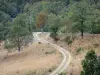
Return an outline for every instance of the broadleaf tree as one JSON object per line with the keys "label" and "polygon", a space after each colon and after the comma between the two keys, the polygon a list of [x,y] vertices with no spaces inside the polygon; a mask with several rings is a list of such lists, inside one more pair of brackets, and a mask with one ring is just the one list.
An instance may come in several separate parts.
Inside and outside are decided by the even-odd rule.
{"label": "broadleaf tree", "polygon": [[72,31],[75,32],[80,32],[81,34],[82,39],[83,38],[85,30],[87,29],[87,27],[85,23],[86,19],[87,11],[88,7],[86,2],[78,1],[80,2],[77,2],[70,6],[69,9],[68,15],[70,15],[70,17],[69,18],[73,20],[72,27]]}
{"label": "broadleaf tree", "polygon": [[81,75],[94,75],[95,71],[95,65],[97,61],[97,56],[95,52],[95,51],[92,50],[90,51],[86,54],[85,58],[82,62],[83,72],[82,70]]}
{"label": "broadleaf tree", "polygon": [[10,33],[9,34],[9,43],[11,40],[11,43],[12,41],[15,46],[15,48],[16,46],[19,52],[21,49],[21,47],[25,45],[25,41],[29,39],[28,36],[32,35],[31,34],[31,32],[29,30],[28,25],[26,25],[27,20],[26,22],[27,18],[26,20],[23,14],[22,16],[21,14],[17,16],[13,21]]}
{"label": "broadleaf tree", "polygon": [[45,12],[41,12],[37,15],[36,24],[37,28],[40,28],[43,32],[44,25],[45,27],[46,23],[47,16]]}

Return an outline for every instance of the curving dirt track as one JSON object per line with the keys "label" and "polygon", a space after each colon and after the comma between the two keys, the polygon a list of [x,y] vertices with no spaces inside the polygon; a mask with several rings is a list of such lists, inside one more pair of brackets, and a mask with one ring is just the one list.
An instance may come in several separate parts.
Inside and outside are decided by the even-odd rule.
{"label": "curving dirt track", "polygon": [[37,40],[43,43],[48,43],[61,52],[63,56],[63,61],[62,62],[57,69],[50,74],[51,75],[57,75],[64,71],[65,70],[66,70],[69,65],[71,61],[71,56],[69,52],[61,47],[46,40],[45,40],[50,34],[51,33],[47,33],[46,38],[44,39],[38,36],[44,34],[46,32],[35,32],[37,33],[33,33],[35,40]]}

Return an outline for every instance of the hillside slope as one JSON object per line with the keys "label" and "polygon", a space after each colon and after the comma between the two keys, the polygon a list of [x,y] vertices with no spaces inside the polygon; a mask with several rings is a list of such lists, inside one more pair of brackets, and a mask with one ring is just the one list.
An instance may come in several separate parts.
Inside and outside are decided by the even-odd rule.
{"label": "hillside slope", "polygon": [[[56,65],[59,65],[61,59],[59,58],[61,58],[61,54],[56,50],[49,45],[47,44],[42,44],[34,43],[28,47],[22,51],[22,52],[18,54],[17,52],[9,53],[7,58],[5,59],[0,59],[0,75],[26,75],[26,74],[35,72],[35,75],[39,75],[43,74],[44,75],[48,74],[54,69],[58,66]],[[49,71],[50,69],[50,72]]]}

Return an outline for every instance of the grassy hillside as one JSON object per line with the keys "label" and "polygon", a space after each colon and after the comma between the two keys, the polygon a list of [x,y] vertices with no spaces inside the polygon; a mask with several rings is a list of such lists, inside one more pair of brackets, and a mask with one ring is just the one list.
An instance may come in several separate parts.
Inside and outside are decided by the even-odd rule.
{"label": "grassy hillside", "polygon": [[[69,48],[69,49],[72,54],[73,59],[68,73],[72,75],[79,75],[82,69],[87,68],[87,66],[83,67],[82,68],[81,61],[85,57],[86,53],[92,49],[92,50],[96,51],[97,55],[100,55],[99,54],[99,44],[100,24],[100,0],[0,0],[0,43],[4,43],[3,47],[5,48],[7,52],[12,52],[18,50],[19,53],[26,47],[30,45],[33,41],[34,35],[33,37],[33,32],[50,32],[53,40],[53,42],[62,44],[62,41],[65,45],[63,46]],[[99,75],[100,73],[99,74],[100,69],[96,67],[96,68],[98,72],[92,71],[95,73],[90,75]],[[87,74],[85,74],[85,71],[84,72],[82,75],[87,75],[88,73],[86,72]],[[97,65],[97,62],[96,64],[92,64],[93,67],[93,65]],[[92,65],[90,65],[86,63],[86,64],[90,66]],[[74,64],[75,66],[73,70],[73,68]],[[76,71],[78,67],[78,69],[80,70]],[[98,56],[97,56],[97,59],[99,59]],[[76,64],[79,64],[77,67]],[[92,60],[91,58],[90,62]],[[75,61],[75,65],[74,63]]]}

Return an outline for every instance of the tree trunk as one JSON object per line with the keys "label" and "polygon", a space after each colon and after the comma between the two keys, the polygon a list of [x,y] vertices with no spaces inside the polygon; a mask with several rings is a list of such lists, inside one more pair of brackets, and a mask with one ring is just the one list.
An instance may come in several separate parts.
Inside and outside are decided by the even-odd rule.
{"label": "tree trunk", "polygon": [[84,33],[83,28],[81,31],[81,36],[83,40]]}
{"label": "tree trunk", "polygon": [[18,38],[17,45],[19,53],[21,51],[20,40],[18,36]]}
{"label": "tree trunk", "polygon": [[84,21],[84,17],[83,20],[81,22],[81,28],[80,32],[81,30],[81,36],[83,40],[84,32],[84,23],[83,25]]}
{"label": "tree trunk", "polygon": [[18,50],[20,53],[21,48],[19,42],[18,45]]}

